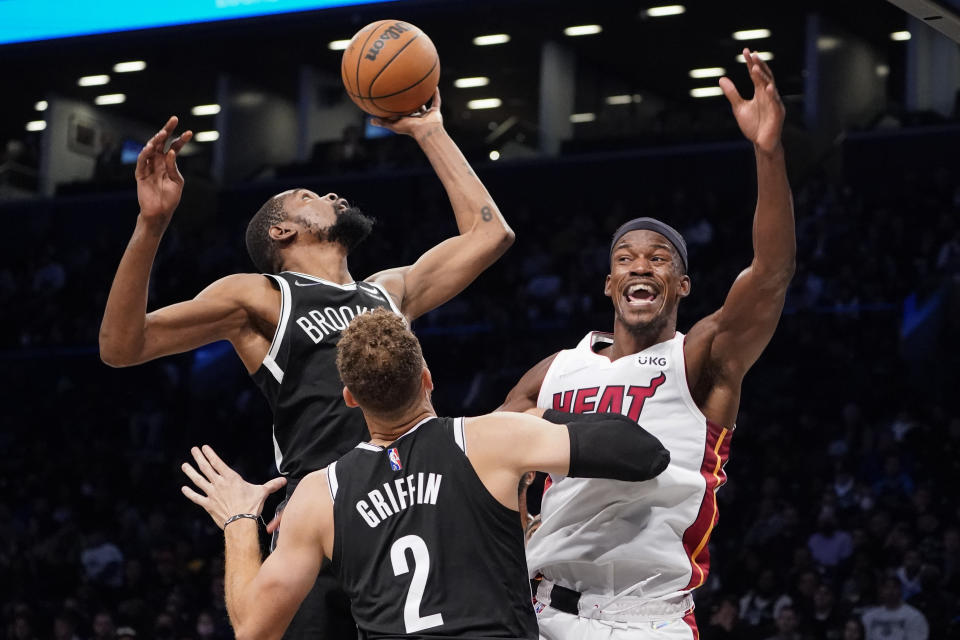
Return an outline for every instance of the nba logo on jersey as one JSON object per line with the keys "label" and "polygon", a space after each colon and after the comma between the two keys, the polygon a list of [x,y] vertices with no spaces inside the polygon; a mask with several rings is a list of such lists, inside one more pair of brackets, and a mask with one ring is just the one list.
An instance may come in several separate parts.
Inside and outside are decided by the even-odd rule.
{"label": "nba logo on jersey", "polygon": [[402,466],[398,452],[397,448],[392,448],[388,450],[388,457],[390,464],[392,470],[397,471],[401,470]]}

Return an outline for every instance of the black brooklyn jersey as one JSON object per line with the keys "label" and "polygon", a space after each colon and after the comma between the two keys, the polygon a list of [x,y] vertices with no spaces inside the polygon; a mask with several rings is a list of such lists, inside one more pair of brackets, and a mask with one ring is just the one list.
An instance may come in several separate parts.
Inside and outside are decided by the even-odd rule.
{"label": "black brooklyn jersey", "polygon": [[464,453],[463,418],[428,418],[384,449],[365,442],[328,467],[328,480],[334,501],[335,539],[331,566],[352,603],[352,609],[362,639],[415,638],[495,638],[536,639],[538,635],[536,617],[532,605],[519,514],[502,505],[487,491]]}
{"label": "black brooklyn jersey", "polygon": [[393,302],[381,287],[363,282],[341,285],[296,272],[284,272],[278,275],[269,275],[281,292],[281,312],[275,335],[266,358],[252,377],[266,396],[273,412],[274,447],[277,467],[282,474],[298,480],[308,473],[320,469],[349,451],[359,442],[368,440],[369,436],[360,410],[346,407],[342,398],[343,386],[336,369],[336,347],[342,331],[356,315],[381,306],[398,312]]}

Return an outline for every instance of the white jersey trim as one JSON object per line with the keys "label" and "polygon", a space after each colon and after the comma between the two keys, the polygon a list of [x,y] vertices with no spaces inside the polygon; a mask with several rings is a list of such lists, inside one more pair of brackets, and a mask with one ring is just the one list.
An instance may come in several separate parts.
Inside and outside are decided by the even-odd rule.
{"label": "white jersey trim", "polygon": [[[283,456],[282,455],[281,449],[277,440],[276,437],[275,425],[272,425],[272,438],[274,449],[275,463],[278,470],[282,469]],[[280,474],[283,474],[282,470]]]}
{"label": "white jersey trim", "polygon": [[338,488],[338,481],[335,468],[337,463],[336,461],[330,464],[327,468],[327,478],[328,488],[331,496],[331,500],[335,501]]}
{"label": "white jersey trim", "polygon": [[701,420],[706,428],[713,423],[707,418],[696,404],[690,391],[686,373],[686,362],[684,345],[686,336],[679,332],[675,332],[675,339],[678,335],[680,338],[672,348],[676,355],[674,356],[682,365],[683,380],[680,386],[682,398],[688,409],[692,412],[694,416]]}
{"label": "white jersey trim", "polygon": [[466,444],[464,426],[465,418],[461,417],[455,419],[453,427],[454,440],[459,448],[466,454]]}
{"label": "white jersey trim", "polygon": [[288,271],[283,272],[288,273],[295,276],[305,278],[313,281],[318,284],[323,284],[344,290],[356,290],[357,286],[357,282],[353,282],[344,284],[337,283],[314,276],[298,272]]}
{"label": "white jersey trim", "polygon": [[[390,446],[394,446],[396,442],[418,429],[422,425],[427,422],[436,418],[436,416],[429,416],[419,422],[406,432],[394,440]],[[367,442],[362,442],[354,447],[374,451],[382,451],[386,448],[384,447]]]}
{"label": "white jersey trim", "polygon": [[264,274],[278,283],[281,296],[281,304],[279,318],[275,332],[267,353],[261,364],[268,369],[278,383],[282,383],[284,371],[276,364],[275,359],[279,353],[279,349],[284,337],[292,306],[292,298],[289,285],[283,278],[272,274]]}
{"label": "white jersey trim", "polygon": [[383,286],[378,283],[372,282],[366,282],[364,283],[374,287],[383,294],[388,303],[395,314],[402,316],[400,311],[391,295],[387,292]]}

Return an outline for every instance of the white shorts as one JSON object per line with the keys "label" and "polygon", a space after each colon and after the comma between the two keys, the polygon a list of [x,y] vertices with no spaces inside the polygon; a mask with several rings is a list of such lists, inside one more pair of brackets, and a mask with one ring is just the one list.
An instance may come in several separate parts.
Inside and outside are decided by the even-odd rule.
{"label": "white shorts", "polygon": [[537,614],[541,640],[699,640],[699,634],[696,629],[692,611],[682,618],[658,621],[635,621],[623,622],[581,617],[546,606]]}

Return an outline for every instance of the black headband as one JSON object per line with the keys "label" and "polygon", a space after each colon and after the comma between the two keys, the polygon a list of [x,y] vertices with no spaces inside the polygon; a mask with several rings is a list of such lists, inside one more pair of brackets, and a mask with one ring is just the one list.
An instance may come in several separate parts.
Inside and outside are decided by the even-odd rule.
{"label": "black headband", "polygon": [[672,227],[658,220],[648,217],[641,217],[629,221],[620,226],[614,234],[611,243],[610,252],[611,258],[615,246],[617,242],[622,236],[631,231],[640,230],[648,230],[656,232],[664,236],[674,247],[678,253],[683,263],[685,272],[688,268],[688,257],[686,244],[681,234]]}

